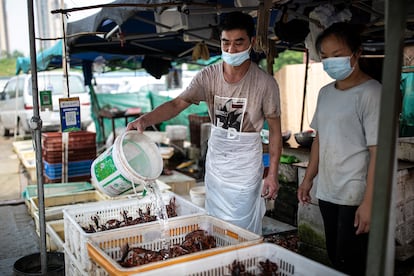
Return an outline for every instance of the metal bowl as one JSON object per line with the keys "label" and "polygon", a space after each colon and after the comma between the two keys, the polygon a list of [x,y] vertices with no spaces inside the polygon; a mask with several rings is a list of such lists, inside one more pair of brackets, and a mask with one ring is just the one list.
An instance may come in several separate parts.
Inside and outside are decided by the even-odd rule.
{"label": "metal bowl", "polygon": [[289,130],[282,132],[282,135],[283,143],[285,143],[290,139],[291,135],[291,131]]}
{"label": "metal bowl", "polygon": [[296,133],[294,135],[296,142],[300,145],[304,147],[311,147],[311,146],[316,135],[316,132],[312,131],[314,130],[310,130],[308,131],[307,131]]}

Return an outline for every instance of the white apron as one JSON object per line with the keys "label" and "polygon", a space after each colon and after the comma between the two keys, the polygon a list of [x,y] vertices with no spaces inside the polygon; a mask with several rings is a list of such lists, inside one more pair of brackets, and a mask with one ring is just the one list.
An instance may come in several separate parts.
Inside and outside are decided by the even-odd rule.
{"label": "white apron", "polygon": [[261,196],[263,171],[261,138],[259,133],[239,133],[212,126],[211,133],[208,143],[208,150],[206,158],[205,187],[206,185],[206,209],[209,214],[244,228],[261,235],[262,233],[262,220],[266,211],[264,199]]}

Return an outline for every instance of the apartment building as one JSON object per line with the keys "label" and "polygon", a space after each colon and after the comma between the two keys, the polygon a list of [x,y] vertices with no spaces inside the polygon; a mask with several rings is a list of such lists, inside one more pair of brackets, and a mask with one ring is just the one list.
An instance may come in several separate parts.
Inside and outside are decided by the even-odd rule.
{"label": "apartment building", "polygon": [[[40,50],[48,48],[52,46],[56,43],[55,38],[61,38],[63,34],[62,14],[52,14],[51,11],[63,8],[64,0],[36,0],[34,3],[34,14],[35,28],[36,46],[37,50]],[[14,52],[10,47],[10,41],[13,35],[22,35],[19,33],[13,32],[13,27],[8,24],[7,16],[17,16],[7,12],[7,5],[8,1],[14,1],[12,0],[0,0],[0,57],[4,56],[8,53]]]}
{"label": "apartment building", "polygon": [[9,51],[8,35],[7,28],[7,17],[5,7],[6,9],[6,0],[0,0],[0,57],[2,57],[8,53]]}

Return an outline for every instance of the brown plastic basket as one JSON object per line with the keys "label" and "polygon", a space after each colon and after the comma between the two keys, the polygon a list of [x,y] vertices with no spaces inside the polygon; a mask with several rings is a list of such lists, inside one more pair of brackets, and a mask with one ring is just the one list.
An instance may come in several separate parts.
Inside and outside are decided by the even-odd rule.
{"label": "brown plastic basket", "polygon": [[206,123],[210,122],[210,117],[208,116],[201,116],[197,114],[191,114],[187,117],[189,118],[190,138],[191,144],[196,147],[200,148],[201,125],[204,123]]}

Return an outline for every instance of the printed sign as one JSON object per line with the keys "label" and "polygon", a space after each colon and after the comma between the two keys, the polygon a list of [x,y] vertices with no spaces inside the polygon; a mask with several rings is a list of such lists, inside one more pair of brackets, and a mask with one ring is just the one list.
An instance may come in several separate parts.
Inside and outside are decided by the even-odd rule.
{"label": "printed sign", "polygon": [[62,132],[66,132],[75,131],[81,130],[80,104],[80,102],[79,97],[73,97],[71,98],[61,98],[60,97],[59,102],[61,125]]}
{"label": "printed sign", "polygon": [[51,90],[45,90],[39,92],[40,98],[40,103],[41,111],[49,110],[53,110],[53,109],[52,92]]}

